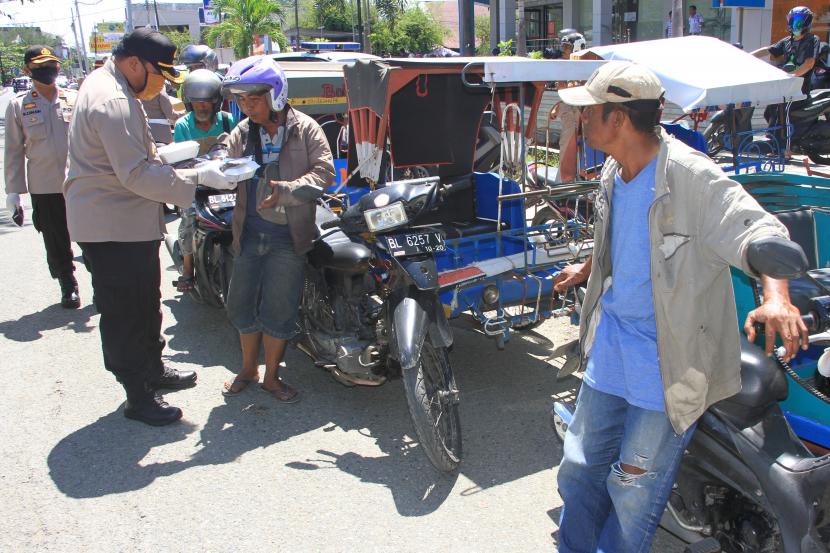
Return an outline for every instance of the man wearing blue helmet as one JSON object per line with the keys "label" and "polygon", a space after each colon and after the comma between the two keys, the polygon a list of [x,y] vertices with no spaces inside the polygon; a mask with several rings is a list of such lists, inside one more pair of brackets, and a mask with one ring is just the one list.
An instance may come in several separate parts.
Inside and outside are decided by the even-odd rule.
{"label": "man wearing blue helmet", "polygon": [[790,10],[787,16],[787,21],[789,36],[783,38],[773,45],[756,50],[751,53],[760,58],[769,55],[771,60],[793,75],[804,78],[802,92],[807,95],[811,89],[811,78],[815,64],[819,54],[821,44],[819,38],[811,32],[813,20],[813,13],[808,7],[798,6]]}
{"label": "man wearing blue helmet", "polygon": [[225,384],[225,394],[240,394],[250,383],[259,382],[259,350],[264,346],[266,371],[260,388],[279,402],[292,403],[298,400],[298,392],[279,378],[279,369],[288,341],[298,333],[297,317],[304,279],[305,254],[310,250],[317,233],[315,222],[316,201],[334,178],[332,155],[324,132],[312,118],[291,108],[287,101],[287,79],[278,64],[268,56],[254,56],[236,62],[229,70],[223,82],[223,89],[232,95],[246,116],[228,136],[216,146],[232,157],[253,156],[260,166],[255,177],[239,186],[233,218],[233,250],[236,256],[226,304],[229,318],[239,332],[244,366],[235,379]]}

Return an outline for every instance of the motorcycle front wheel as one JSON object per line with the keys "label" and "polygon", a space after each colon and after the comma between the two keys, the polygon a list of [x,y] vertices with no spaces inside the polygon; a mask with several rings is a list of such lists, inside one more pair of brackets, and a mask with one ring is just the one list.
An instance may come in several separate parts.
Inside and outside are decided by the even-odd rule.
{"label": "motorcycle front wheel", "polygon": [[440,472],[451,472],[459,466],[462,450],[462,441],[458,408],[457,393],[446,348],[435,348],[427,337],[423,345],[418,365],[403,372],[403,380],[409,412],[422,447],[430,461]]}

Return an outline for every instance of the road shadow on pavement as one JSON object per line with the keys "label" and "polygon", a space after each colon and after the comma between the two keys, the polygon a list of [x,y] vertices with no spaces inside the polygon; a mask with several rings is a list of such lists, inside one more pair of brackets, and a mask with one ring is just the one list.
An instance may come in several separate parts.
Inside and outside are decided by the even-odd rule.
{"label": "road shadow on pavement", "polygon": [[[125,419],[120,410],[104,417],[62,439],[49,454],[50,475],[58,488],[69,497],[98,497],[146,487],[158,477],[169,476],[192,467],[233,463],[250,451],[277,446],[293,437],[313,432],[321,438],[306,452],[279,448],[275,454],[288,469],[298,472],[336,469],[367,484],[387,487],[399,514],[412,518],[432,513],[453,493],[466,497],[553,468],[561,457],[561,447],[549,426],[550,398],[572,385],[571,380],[556,383],[554,369],[541,359],[552,350],[548,339],[532,333],[516,334],[504,351],[497,351],[493,342],[473,332],[457,330],[451,359],[461,393],[460,413],[464,445],[463,460],[457,474],[445,475],[434,469],[417,443],[408,412],[401,380],[392,380],[377,388],[343,387],[294,348],[288,351],[283,377],[303,394],[300,403],[282,405],[252,386],[237,396],[223,398],[216,389],[203,392],[216,395],[216,403],[200,428],[182,424],[153,429]],[[227,322],[223,312],[188,301],[167,300],[178,322],[166,330],[171,360],[208,366],[236,367],[239,361],[236,333]],[[200,434],[198,444],[179,460],[145,465],[139,464],[153,447],[180,440],[195,430]],[[356,433],[348,442],[371,440],[373,453],[336,448],[343,440],[326,440],[325,436],[335,432]],[[462,475],[473,484],[456,490],[457,477]],[[552,470],[549,486],[556,489]]]}
{"label": "road shadow on pavement", "polygon": [[[7,339],[20,342],[30,342],[42,338],[44,332],[59,329],[67,329],[80,333],[86,333],[94,330],[95,326],[88,323],[95,312],[91,304],[78,309],[64,309],[57,303],[37,312],[26,315],[18,319],[0,322],[0,333]],[[56,290],[55,295],[60,291]]]}
{"label": "road shadow on pavement", "polygon": [[62,439],[51,451],[47,460],[51,478],[61,492],[72,498],[90,498],[132,491],[143,488],[152,483],[156,478],[173,474],[182,470],[184,462],[174,461],[141,465],[139,464],[153,448],[185,439],[195,428],[191,423],[182,422],[164,427],[151,427],[126,419],[120,409],[105,416]]}
{"label": "road shadow on pavement", "polygon": [[[175,298],[164,300],[163,304],[171,310],[175,323],[162,330],[167,337],[167,348],[164,353],[166,358],[172,362],[189,363],[199,367],[222,366],[229,368],[236,368],[241,360],[238,334],[228,320],[224,310],[206,305],[197,303],[188,296],[179,295]],[[165,317],[163,324],[170,322]]]}
{"label": "road shadow on pavement", "polygon": [[[404,516],[421,516],[435,511],[451,493],[459,474],[473,481],[474,485],[455,493],[467,496],[552,468],[561,460],[561,447],[550,426],[549,411],[552,395],[568,394],[576,379],[556,383],[555,370],[549,364],[530,355],[548,356],[552,345],[548,339],[534,332],[516,335],[504,351],[497,351],[493,342],[474,332],[455,331],[455,348],[450,357],[461,392],[461,421],[464,449],[462,462],[456,474],[441,474],[432,467],[416,443],[400,381],[392,381],[374,392],[376,397],[365,405],[352,405],[356,408],[351,416],[345,415],[336,426],[346,429],[351,424],[375,439],[384,456],[366,456],[350,451],[337,453],[321,447],[316,456],[289,463],[290,468],[305,471],[325,470],[335,468],[358,478],[363,482],[384,486],[389,489],[399,513]],[[556,485],[551,475],[551,488]]]}

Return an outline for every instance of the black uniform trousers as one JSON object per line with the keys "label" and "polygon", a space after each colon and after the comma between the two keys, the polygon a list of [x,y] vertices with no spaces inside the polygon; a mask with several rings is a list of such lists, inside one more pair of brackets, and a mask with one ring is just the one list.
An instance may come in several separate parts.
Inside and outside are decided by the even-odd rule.
{"label": "black uniform trousers", "polygon": [[134,400],[150,394],[151,386],[162,376],[163,366],[161,356],[165,343],[161,333],[162,316],[161,311],[159,240],[143,242],[124,242],[80,243],[87,266],[91,274],[96,306],[100,316],[99,327],[105,368],[114,374],[127,393],[127,397]]}
{"label": "black uniform trousers", "polygon": [[33,226],[42,236],[47,256],[47,262],[52,278],[57,279],[63,277],[72,276],[75,269],[73,262],[74,255],[72,251],[70,238],[67,228],[66,212],[64,196],[59,194],[31,194]]}

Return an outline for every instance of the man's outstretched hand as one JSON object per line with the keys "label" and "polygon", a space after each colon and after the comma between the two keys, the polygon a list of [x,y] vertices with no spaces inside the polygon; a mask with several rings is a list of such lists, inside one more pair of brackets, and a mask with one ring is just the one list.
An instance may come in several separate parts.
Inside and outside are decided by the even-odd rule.
{"label": "man's outstretched hand", "polygon": [[573,264],[566,267],[554,278],[554,292],[563,292],[572,287],[587,281],[590,274],[592,262],[592,258],[588,258],[585,263]]}
{"label": "man's outstretched hand", "polygon": [[764,330],[767,356],[771,356],[775,345],[776,335],[780,335],[786,352],[784,357],[785,361],[791,360],[797,353],[799,348],[806,350],[809,344],[809,331],[801,318],[799,310],[790,302],[787,280],[777,279],[761,276],[764,292],[764,301],[762,305],[749,313],[745,322],[744,330],[750,343],[754,343],[757,335],[755,325],[762,322],[765,326]]}

